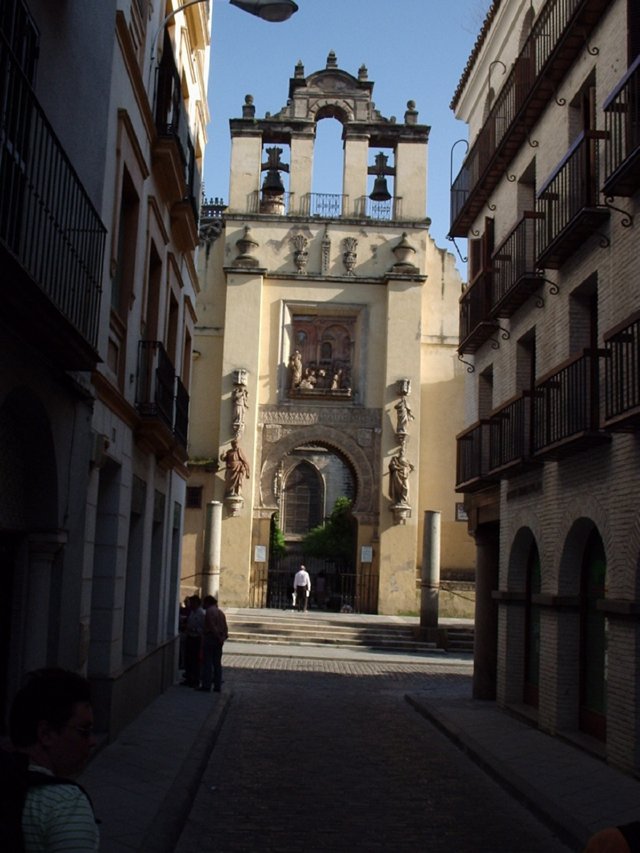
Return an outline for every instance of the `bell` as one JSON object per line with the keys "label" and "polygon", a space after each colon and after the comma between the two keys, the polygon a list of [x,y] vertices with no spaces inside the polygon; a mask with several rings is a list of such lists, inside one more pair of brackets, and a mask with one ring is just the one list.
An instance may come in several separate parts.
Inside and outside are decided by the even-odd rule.
{"label": "bell", "polygon": [[382,174],[375,178],[373,189],[369,197],[373,201],[387,201],[391,199],[387,184],[386,179]]}
{"label": "bell", "polygon": [[281,179],[279,171],[274,169],[269,169],[266,174],[262,187],[262,193],[266,196],[271,196],[284,195],[285,189]]}

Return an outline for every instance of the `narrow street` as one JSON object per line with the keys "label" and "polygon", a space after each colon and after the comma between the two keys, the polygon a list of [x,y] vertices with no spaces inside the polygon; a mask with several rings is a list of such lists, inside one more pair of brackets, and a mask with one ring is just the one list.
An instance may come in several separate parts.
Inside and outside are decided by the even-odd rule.
{"label": "narrow street", "polygon": [[478,851],[518,853],[561,853],[568,850],[552,833],[407,703],[405,693],[464,695],[469,693],[469,666],[440,663],[400,664],[228,656],[223,690],[234,692],[230,707],[176,850],[180,853],[248,851],[429,851],[433,853],[471,853]]}

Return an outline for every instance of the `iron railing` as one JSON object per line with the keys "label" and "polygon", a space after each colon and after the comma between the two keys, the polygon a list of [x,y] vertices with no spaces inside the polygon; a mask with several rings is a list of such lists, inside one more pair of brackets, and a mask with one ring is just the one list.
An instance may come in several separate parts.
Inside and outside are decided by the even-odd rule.
{"label": "iron railing", "polygon": [[315,216],[329,218],[337,218],[341,217],[343,212],[346,208],[348,196],[340,194],[314,193],[309,193],[304,195],[301,201],[301,205],[300,214],[306,216]]}
{"label": "iron railing", "polygon": [[492,282],[491,313],[495,316],[510,317],[539,285],[541,274],[536,267],[535,224],[534,213],[525,212],[521,220],[492,255]]}
{"label": "iron railing", "polygon": [[399,220],[402,216],[402,197],[395,197],[385,201],[377,201],[373,200],[367,196],[362,196],[356,200],[354,216],[358,218],[366,218],[384,221]]}
{"label": "iron railing", "polygon": [[489,471],[496,471],[524,461],[529,455],[529,407],[530,397],[523,392],[497,409],[490,415],[488,427],[489,433]]}
{"label": "iron railing", "polygon": [[597,354],[586,350],[567,361],[552,373],[538,380],[535,385],[533,404],[532,440],[534,453],[543,452],[563,442],[597,431],[599,423],[598,364]]}
{"label": "iron railing", "polygon": [[487,478],[489,467],[489,460],[488,451],[489,447],[487,431],[489,420],[483,419],[470,426],[456,437],[457,452],[456,467],[456,491],[471,491],[489,484],[491,480]]}
{"label": "iron railing", "polygon": [[479,274],[461,295],[459,303],[459,352],[475,352],[481,344],[485,342],[495,329],[496,325],[494,321],[490,319],[492,270],[485,270]]}
{"label": "iron railing", "polygon": [[[340,612],[345,607],[356,613],[377,613],[379,577],[377,573],[367,569],[356,572],[342,568],[327,560],[320,573],[311,570],[311,589],[308,605],[311,610]],[[250,591],[250,607],[278,609],[292,609],[295,604],[293,582],[296,570],[299,566],[299,559],[293,568],[280,568],[280,562],[289,562],[287,558],[282,561],[273,559],[272,564],[257,564],[252,576]],[[325,582],[320,586],[319,573]],[[307,569],[312,561],[306,559]]]}
{"label": "iron railing", "polygon": [[502,178],[506,168],[528,132],[557,90],[557,85],[578,50],[582,49],[582,40],[569,38],[570,31],[581,29],[581,39],[585,39],[598,20],[598,13],[605,9],[611,0],[549,0],[541,10],[524,45],[503,85],[485,122],[469,151],[451,188],[451,236],[465,236],[473,220],[493,189]]}
{"label": "iron railing", "polygon": [[[180,75],[175,63],[170,37],[165,33],[164,45],[161,62],[157,70],[155,116],[156,128],[159,138],[168,137],[174,140],[178,148],[183,165],[186,171],[188,160],[189,135],[188,117],[183,98]],[[187,175],[185,170],[184,178],[186,183]]]}
{"label": "iron railing", "polygon": [[640,421],[640,312],[638,312],[622,325],[615,328],[604,337],[606,355],[605,366],[605,422],[618,421],[623,418],[635,416],[636,422]]}
{"label": "iron railing", "polygon": [[605,177],[604,192],[609,195],[632,195],[640,184],[640,54],[616,88],[606,100],[603,106],[607,139],[605,145]]}
{"label": "iron railing", "polygon": [[[572,227],[579,226],[578,217],[584,211],[602,207],[599,203],[599,143],[601,134],[593,131],[586,131],[579,136],[557,169],[541,188],[535,202],[536,215],[536,246],[539,266],[557,266],[557,259],[550,263],[549,256],[552,252],[554,244]],[[588,230],[593,231],[599,221],[591,215],[587,223]],[[609,215],[605,207],[602,214]]]}
{"label": "iron railing", "polygon": [[106,231],[81,182],[4,38],[0,37],[0,212],[0,242],[80,335],[95,349],[97,345],[102,270]]}
{"label": "iron railing", "polygon": [[141,415],[161,419],[172,432],[174,425],[174,398],[175,374],[174,367],[162,343],[158,341],[139,340],[136,406]]}

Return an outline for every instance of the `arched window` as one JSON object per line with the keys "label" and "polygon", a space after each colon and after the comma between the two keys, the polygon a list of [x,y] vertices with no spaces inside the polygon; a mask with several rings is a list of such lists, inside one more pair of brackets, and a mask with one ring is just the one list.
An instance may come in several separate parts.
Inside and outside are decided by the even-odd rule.
{"label": "arched window", "polygon": [[286,535],[303,536],[311,529],[321,523],[323,518],[324,488],[322,479],[315,467],[308,462],[302,461],[289,474],[286,480],[284,491],[284,530]]}
{"label": "arched window", "polygon": [[597,607],[597,602],[605,597],[606,559],[603,542],[597,530],[593,529],[586,542],[582,566],[580,604],[580,729],[601,740],[606,740],[606,704],[607,658],[606,616]]}
{"label": "arched window", "polygon": [[538,704],[540,661],[540,606],[533,601],[533,596],[541,592],[541,573],[539,553],[536,544],[532,543],[530,549],[527,567],[525,608],[525,647],[524,702],[537,708]]}

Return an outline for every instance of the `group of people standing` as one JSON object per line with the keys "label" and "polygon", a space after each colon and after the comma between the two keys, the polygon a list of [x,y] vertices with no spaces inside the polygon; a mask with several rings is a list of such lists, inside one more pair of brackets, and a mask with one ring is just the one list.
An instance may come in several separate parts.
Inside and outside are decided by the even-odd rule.
{"label": "group of people standing", "polygon": [[217,599],[211,595],[206,595],[203,601],[199,595],[194,594],[187,601],[187,611],[184,623],[184,679],[181,684],[202,691],[210,692],[213,686],[214,692],[220,692],[222,681],[222,653],[224,643],[228,637],[228,629],[225,614],[218,606]]}

